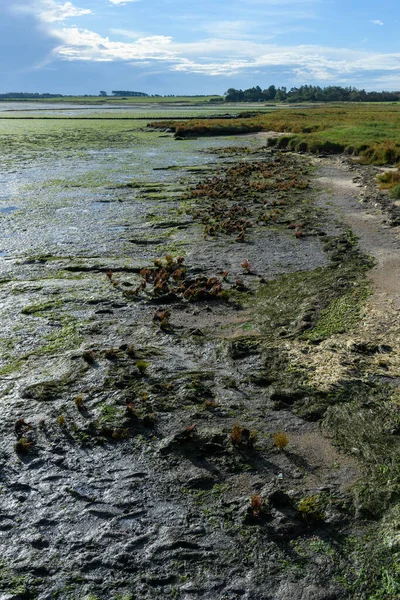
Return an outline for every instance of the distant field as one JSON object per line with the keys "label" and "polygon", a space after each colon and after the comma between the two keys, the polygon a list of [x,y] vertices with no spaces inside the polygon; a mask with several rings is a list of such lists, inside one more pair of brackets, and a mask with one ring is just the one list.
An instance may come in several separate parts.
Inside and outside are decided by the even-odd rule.
{"label": "distant field", "polygon": [[0,102],[22,102],[58,103],[97,104],[145,104],[154,103],[158,104],[173,103],[183,103],[196,104],[209,102],[213,100],[223,101],[223,96],[214,96],[190,96],[168,97],[131,97],[109,96],[105,97],[93,96],[67,96],[51,98],[11,98],[7,99],[1,98]]}
{"label": "distant field", "polygon": [[[310,107],[299,107],[231,120],[223,119],[174,122],[176,136],[185,137],[207,135],[223,135],[267,131],[276,131],[290,134],[275,140],[271,139],[270,144],[276,144],[280,147],[300,151],[335,153],[346,153],[360,156],[363,162],[377,164],[393,164],[400,161],[400,105],[396,103],[390,104],[379,103],[375,104],[368,103],[358,104],[340,104]],[[162,127],[163,122],[155,122],[153,126]],[[167,126],[172,127],[170,121]]]}

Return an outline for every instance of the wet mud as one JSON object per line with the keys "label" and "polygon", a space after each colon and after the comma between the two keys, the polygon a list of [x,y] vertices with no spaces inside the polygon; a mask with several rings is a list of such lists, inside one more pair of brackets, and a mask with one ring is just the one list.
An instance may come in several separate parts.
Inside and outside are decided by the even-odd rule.
{"label": "wet mud", "polygon": [[[325,177],[340,174],[344,166],[268,149],[254,139],[249,146],[239,141],[190,149],[198,157],[172,166],[167,153],[140,177],[121,165],[118,182],[107,174],[88,192],[88,181],[73,189],[57,181],[53,205],[37,196],[38,188],[26,189],[20,204],[2,199],[2,217],[7,236],[2,238],[0,302],[2,316],[0,484],[1,598],[130,600],[181,599],[314,600],[372,598],[373,582],[385,589],[360,548],[385,529],[391,541],[395,507],[399,424],[396,400],[396,340],[378,339],[368,304],[373,296],[369,274],[374,262],[337,209],[337,194]],[[373,440],[365,434],[369,418],[376,421]],[[395,569],[382,548],[377,561],[387,560],[388,574]],[[364,581],[358,575],[360,561],[366,565]],[[386,380],[382,375],[378,361],[386,361]],[[197,144],[166,139],[165,144]]]}

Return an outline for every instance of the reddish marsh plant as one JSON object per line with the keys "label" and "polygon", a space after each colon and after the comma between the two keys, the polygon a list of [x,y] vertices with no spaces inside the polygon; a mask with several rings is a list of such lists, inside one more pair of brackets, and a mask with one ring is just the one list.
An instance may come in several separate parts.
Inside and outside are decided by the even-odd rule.
{"label": "reddish marsh plant", "polygon": [[247,260],[249,259],[243,259],[245,260],[241,263],[241,267],[248,273],[250,273],[252,268],[252,264]]}
{"label": "reddish marsh plant", "polygon": [[253,494],[250,499],[251,505],[252,516],[255,518],[259,518],[262,510],[263,503],[263,499],[261,495],[257,494]]}
{"label": "reddish marsh plant", "polygon": [[91,365],[93,365],[95,362],[95,352],[92,350],[87,350],[82,353],[82,357],[84,361]]}
{"label": "reddish marsh plant", "polygon": [[289,439],[285,432],[276,432],[273,436],[272,435],[274,444],[278,449],[282,450],[288,445],[289,441]]}

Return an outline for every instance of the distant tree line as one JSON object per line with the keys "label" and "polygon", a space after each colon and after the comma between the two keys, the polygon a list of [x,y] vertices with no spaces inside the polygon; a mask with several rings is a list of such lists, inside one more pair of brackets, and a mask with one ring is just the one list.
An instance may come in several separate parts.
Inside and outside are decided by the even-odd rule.
{"label": "distant tree line", "polygon": [[16,98],[14,99],[23,98],[29,99],[46,98],[56,98],[63,97],[62,94],[38,93],[16,92],[8,92],[10,93],[0,94],[0,99],[9,99]]}
{"label": "distant tree line", "polygon": [[146,93],[133,91],[115,90],[117,91],[112,91],[112,94],[115,96],[136,97],[146,97],[150,96]]}
{"label": "distant tree line", "polygon": [[318,86],[306,85],[298,87],[294,87],[289,90],[285,87],[277,87],[271,85],[263,90],[258,86],[244,90],[231,88],[226,91],[225,98],[226,102],[251,102],[272,101],[292,103],[303,102],[340,102],[344,101],[357,102],[392,102],[400,101],[400,91],[382,91],[382,92],[359,90],[353,87],[330,86],[323,88]]}
{"label": "distant tree line", "polygon": [[[62,94],[40,93],[16,92],[7,92],[9,93],[0,94],[0,99],[39,99],[52,98],[75,97],[92,97],[88,94],[82,95],[75,95],[69,94],[66,96]],[[115,96],[131,96],[148,97],[149,95],[145,93],[132,91],[114,91],[111,93]],[[99,96],[107,96],[107,92],[101,90]]]}

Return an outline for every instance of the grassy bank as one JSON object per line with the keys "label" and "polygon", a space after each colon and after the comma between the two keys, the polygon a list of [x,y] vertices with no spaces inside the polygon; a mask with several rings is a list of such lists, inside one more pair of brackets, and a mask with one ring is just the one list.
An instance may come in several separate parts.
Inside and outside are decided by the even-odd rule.
{"label": "grassy bank", "polygon": [[[270,144],[276,144],[281,148],[289,148],[298,151],[337,153],[347,152],[348,154],[360,156],[363,162],[374,164],[394,164],[400,160],[400,106],[396,104],[385,105],[381,104],[340,104],[271,112],[270,114],[255,115],[230,121],[223,119],[210,121],[202,120],[189,122],[176,122],[174,125],[176,137],[186,137],[204,135],[221,135],[268,131],[274,131],[291,134],[276,140],[270,140]],[[155,122],[152,126],[163,127],[163,122]]]}

